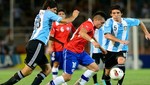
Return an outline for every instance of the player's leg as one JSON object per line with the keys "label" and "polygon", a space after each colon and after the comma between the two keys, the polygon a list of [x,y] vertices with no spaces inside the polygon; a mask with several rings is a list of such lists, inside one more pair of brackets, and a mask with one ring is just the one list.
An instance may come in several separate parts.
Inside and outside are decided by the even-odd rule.
{"label": "player's leg", "polygon": [[122,85],[124,79],[125,73],[125,67],[126,55],[127,55],[126,52],[120,52],[117,57],[118,66],[117,64],[118,68],[120,68],[124,73],[124,75],[122,79],[118,81],[118,84],[116,85]]}
{"label": "player's leg", "polygon": [[84,51],[82,54],[82,56],[78,57],[82,62],[79,61],[81,65],[85,66],[89,69],[85,71],[81,76],[79,80],[75,82],[75,85],[85,85],[93,75],[94,75],[99,71],[99,67],[98,66],[90,56]]}
{"label": "player's leg", "polygon": [[33,66],[34,67],[38,65],[39,65],[42,70],[39,74],[38,73],[31,85],[39,85],[42,81],[50,72],[51,68],[50,69],[50,64],[49,64],[47,59],[45,55],[45,44],[42,42],[38,40],[32,40],[32,42],[31,40],[32,44],[28,46],[27,51],[28,52],[27,56],[31,56],[31,58],[29,62],[28,63],[29,66]]}
{"label": "player's leg", "polygon": [[102,78],[101,76],[102,84],[105,85],[106,85],[106,83],[104,79],[106,78],[104,78],[105,76],[105,67],[103,70]]}
{"label": "player's leg", "polygon": [[60,76],[59,76],[51,81],[50,80],[50,85],[59,85],[68,81],[70,81],[74,70],[75,70],[78,65],[77,58],[76,59],[76,54],[70,51],[65,49],[64,52],[64,56],[63,54],[64,60],[63,66],[64,68],[63,67],[64,73]]}
{"label": "player's leg", "polygon": [[7,81],[5,83],[1,84],[0,85],[12,85],[16,83],[25,77],[31,74],[32,72],[32,70],[29,66],[25,65],[25,67],[21,70],[17,72]]}
{"label": "player's leg", "polygon": [[3,84],[4,85],[12,85],[16,83],[23,78],[31,74],[33,70],[36,66],[36,61],[37,55],[33,55],[36,54],[38,54],[40,49],[41,49],[42,44],[38,41],[34,40],[30,41],[28,42],[30,43],[28,43],[26,48],[27,56],[25,60],[25,64],[26,64],[24,68],[16,73],[15,72],[14,76],[11,77],[8,81]]}
{"label": "player's leg", "polygon": [[41,80],[44,80],[44,78],[46,78],[50,72],[50,68],[51,69],[49,62],[48,64],[41,65],[40,68],[43,70],[39,73],[38,73],[31,85],[41,85],[39,84],[43,81]]}
{"label": "player's leg", "polygon": [[50,80],[50,84],[48,85],[60,85],[66,82],[71,80],[72,74],[64,73],[62,75],[57,77],[51,81]]}
{"label": "player's leg", "polygon": [[108,50],[108,53],[104,56],[106,57],[105,62],[105,73],[104,78],[105,84],[103,85],[111,85],[110,79],[111,80],[109,75],[110,71],[110,70],[113,66],[117,65],[116,57],[114,56],[118,53],[113,52],[109,52]]}
{"label": "player's leg", "polygon": [[36,64],[40,66],[38,67],[40,67],[42,71],[38,73],[31,85],[40,85],[40,84],[42,81],[42,79],[43,81],[45,77],[46,79],[46,76],[50,73],[51,69],[51,67],[46,56],[45,55],[45,50],[43,49],[45,49],[43,45],[41,48],[41,51],[40,49],[38,55],[37,53]]}
{"label": "player's leg", "polygon": [[110,71],[110,69],[106,68],[105,69],[105,73],[103,83],[105,85],[111,85],[109,73]]}
{"label": "player's leg", "polygon": [[[106,85],[104,78],[105,76],[105,68],[103,68],[103,72],[101,78],[101,80],[103,85]],[[104,56],[101,52],[100,57],[103,63],[104,64],[106,59],[105,54]],[[104,65],[104,66],[105,66],[106,65]]]}
{"label": "player's leg", "polygon": [[59,67],[59,66],[62,55],[62,52],[52,52],[51,57],[51,61],[53,62],[52,67],[52,76],[54,80],[58,75]]}
{"label": "player's leg", "polygon": [[[100,53],[94,53],[93,52],[92,57],[97,65],[101,64],[100,63]],[[97,75],[96,73],[93,77],[93,79],[94,85],[99,85],[97,79]]]}

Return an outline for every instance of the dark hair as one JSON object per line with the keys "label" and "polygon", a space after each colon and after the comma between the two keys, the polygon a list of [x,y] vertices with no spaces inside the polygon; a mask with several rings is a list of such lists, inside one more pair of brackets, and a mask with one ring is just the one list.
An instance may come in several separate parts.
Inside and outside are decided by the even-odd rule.
{"label": "dark hair", "polygon": [[52,8],[57,7],[57,2],[56,4],[55,0],[46,0],[43,5],[43,10],[46,10],[48,6],[49,7]]}
{"label": "dark hair", "polygon": [[97,15],[99,15],[103,17],[104,17],[105,21],[107,19],[107,15],[102,11],[98,11],[94,13],[92,17],[93,18]]}
{"label": "dark hair", "polygon": [[61,9],[58,10],[57,13],[62,11],[63,12],[66,14],[66,10],[61,8]]}
{"label": "dark hair", "polygon": [[121,14],[123,11],[123,9],[118,5],[114,5],[110,7],[110,12],[111,14],[112,10],[116,10],[114,9],[120,10]]}

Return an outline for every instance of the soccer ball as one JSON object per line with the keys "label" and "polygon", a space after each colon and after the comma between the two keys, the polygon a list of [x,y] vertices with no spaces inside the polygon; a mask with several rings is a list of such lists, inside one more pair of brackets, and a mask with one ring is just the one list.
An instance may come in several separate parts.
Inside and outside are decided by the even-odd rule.
{"label": "soccer ball", "polygon": [[119,80],[124,76],[124,72],[119,68],[113,68],[110,70],[110,74],[109,74],[111,79],[115,80]]}

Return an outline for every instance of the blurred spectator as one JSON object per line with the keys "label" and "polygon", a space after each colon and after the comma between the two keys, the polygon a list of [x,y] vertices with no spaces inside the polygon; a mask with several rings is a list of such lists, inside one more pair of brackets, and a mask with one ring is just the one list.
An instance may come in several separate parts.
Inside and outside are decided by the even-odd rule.
{"label": "blurred spectator", "polygon": [[20,26],[22,23],[21,19],[22,15],[22,13],[23,13],[21,8],[20,8],[18,4],[16,4],[14,8],[14,19],[15,23],[14,21],[15,26]]}
{"label": "blurred spectator", "polygon": [[142,8],[141,13],[142,18],[150,18],[150,11],[148,3],[144,3]]}

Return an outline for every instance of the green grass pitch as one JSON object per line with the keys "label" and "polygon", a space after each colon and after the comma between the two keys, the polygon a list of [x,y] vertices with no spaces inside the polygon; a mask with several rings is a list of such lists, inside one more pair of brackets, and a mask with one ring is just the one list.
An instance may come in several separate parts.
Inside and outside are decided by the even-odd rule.
{"label": "green grass pitch", "polygon": [[[126,77],[125,77],[123,85],[150,85],[150,69],[142,69],[138,70],[127,70],[126,73]],[[1,83],[9,79],[14,73],[18,71],[19,70],[13,69],[0,69],[0,83]],[[31,85],[32,82],[34,78],[39,71],[40,70],[35,70],[31,75],[23,79],[16,84],[14,85]],[[71,81],[68,82],[68,85],[73,85],[76,80],[78,80],[78,79],[80,76],[85,70],[76,70],[73,75]],[[49,76],[45,78],[41,84],[42,85],[46,85],[48,81],[52,79],[51,74]],[[102,74],[102,70],[101,69],[98,73],[98,80],[100,84],[101,85],[102,85],[101,80],[100,82],[100,78]],[[85,85],[93,85],[93,79],[91,78],[89,82]],[[116,81],[112,80],[111,79],[112,85],[116,85]],[[59,74],[63,73],[62,72],[61,70]]]}

